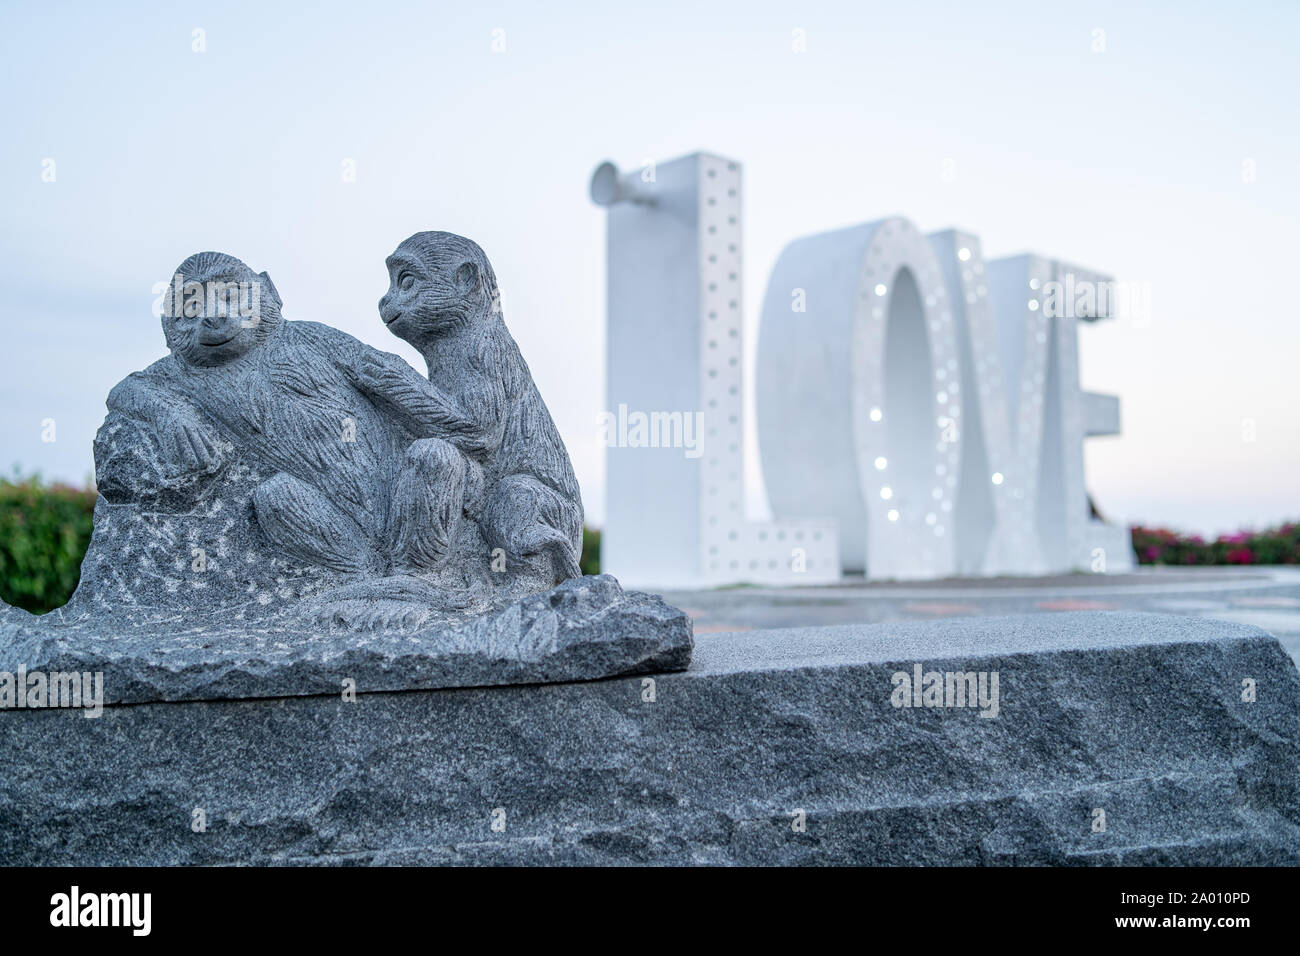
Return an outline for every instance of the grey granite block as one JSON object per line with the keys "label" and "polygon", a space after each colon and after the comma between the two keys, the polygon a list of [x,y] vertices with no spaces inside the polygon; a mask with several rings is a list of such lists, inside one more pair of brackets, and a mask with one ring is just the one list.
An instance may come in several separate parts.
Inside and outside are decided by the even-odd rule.
{"label": "grey granite block", "polygon": [[[360,685],[355,703],[336,695],[110,705],[97,720],[69,710],[0,711],[0,863],[276,863],[1159,864],[1300,862],[1300,676],[1275,639],[1257,628],[1174,616],[1088,612],[916,623],[702,635],[688,671],[575,683],[395,692]],[[898,677],[921,671],[968,673],[998,674],[997,707],[901,706]]]}

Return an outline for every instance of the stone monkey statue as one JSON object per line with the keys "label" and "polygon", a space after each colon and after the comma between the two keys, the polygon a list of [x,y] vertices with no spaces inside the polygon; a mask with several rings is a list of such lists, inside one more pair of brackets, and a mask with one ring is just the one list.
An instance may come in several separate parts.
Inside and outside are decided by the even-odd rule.
{"label": "stone monkey statue", "polygon": [[509,569],[532,579],[532,587],[544,589],[581,573],[579,566],[583,521],[580,492],[565,446],[501,315],[497,282],[489,261],[477,243],[453,233],[421,232],[405,240],[387,260],[391,286],[379,302],[380,316],[390,331],[415,347],[427,362],[427,381],[397,358],[379,352],[362,360],[358,385],[406,420],[413,434],[441,434],[482,469],[467,482],[466,510],[477,522],[489,547],[503,551]]}
{"label": "stone monkey statue", "polygon": [[[481,484],[476,465],[430,430],[416,437],[377,407],[355,385],[364,368],[396,360],[335,329],[317,323],[282,320],[280,298],[266,273],[256,274],[240,260],[222,253],[202,252],[183,261],[163,302],[163,328],[171,354],[119,383],[108,396],[109,423],[123,417],[145,431],[140,441],[96,443],[97,478],[108,501],[159,498],[214,478],[235,446],[274,472],[252,494],[256,523],[275,548],[304,564],[372,578],[432,570],[445,564],[457,539],[465,502]],[[447,427],[465,432],[476,426],[444,415]],[[237,307],[230,294],[257,303],[252,315]],[[142,473],[151,475],[155,488],[142,487]]]}

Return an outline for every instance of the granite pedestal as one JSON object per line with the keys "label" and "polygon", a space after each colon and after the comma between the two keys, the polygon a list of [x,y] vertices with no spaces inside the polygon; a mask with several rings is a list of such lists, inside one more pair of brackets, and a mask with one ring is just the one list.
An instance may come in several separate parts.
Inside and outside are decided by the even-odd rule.
{"label": "granite pedestal", "polygon": [[[0,711],[0,863],[5,864],[1294,864],[1300,861],[1300,673],[1273,637],[1249,626],[1154,614],[1085,612],[701,635],[688,671],[583,682],[451,689],[421,687],[420,672],[373,692],[360,682],[355,701],[316,692],[244,699],[224,690],[220,698],[108,705],[96,720],[73,710]],[[899,688],[918,673],[973,675],[966,707]],[[313,669],[313,686],[349,677],[346,669],[324,655]]]}

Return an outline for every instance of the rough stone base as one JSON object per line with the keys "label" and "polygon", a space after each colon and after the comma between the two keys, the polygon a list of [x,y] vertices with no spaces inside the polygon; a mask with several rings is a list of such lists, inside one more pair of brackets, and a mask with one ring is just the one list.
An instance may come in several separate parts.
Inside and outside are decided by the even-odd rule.
{"label": "rough stone base", "polygon": [[168,701],[266,698],[337,693],[348,680],[361,692],[424,690],[437,688],[575,681],[646,672],[684,670],[691,657],[692,627],[689,617],[657,596],[623,589],[611,575],[598,575],[568,580],[546,592],[531,595],[477,616],[447,616],[412,627],[385,627],[365,631],[306,624],[300,619],[250,622],[195,620],[177,612],[170,623],[153,621],[143,626],[101,615],[60,623],[56,612],[37,618],[19,611],[0,619],[0,671],[102,672],[106,704]]}
{"label": "rough stone base", "polygon": [[[688,672],[585,683],[362,694],[354,704],[326,696],[110,706],[98,720],[70,711],[0,712],[0,864],[436,863],[997,864],[1294,864],[1300,861],[1300,675],[1274,639],[1258,628],[1147,614],[1079,613],[957,621],[702,635]],[[999,672],[999,716],[985,719],[978,708],[904,708],[891,704],[895,672],[912,673],[917,662],[927,671]],[[1241,700],[1247,678],[1257,686],[1255,703]],[[196,807],[206,816],[206,833],[192,830]]]}

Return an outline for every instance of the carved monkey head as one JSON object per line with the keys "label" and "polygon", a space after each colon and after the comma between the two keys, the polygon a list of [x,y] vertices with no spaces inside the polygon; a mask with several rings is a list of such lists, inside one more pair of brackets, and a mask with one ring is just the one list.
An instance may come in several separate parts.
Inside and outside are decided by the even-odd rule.
{"label": "carved monkey head", "polygon": [[251,352],[273,332],[280,322],[281,298],[266,272],[258,274],[236,257],[216,252],[200,252],[187,258],[177,269],[163,298],[162,323],[168,347],[179,359],[191,366],[212,367],[229,364]]}
{"label": "carved monkey head", "polygon": [[499,314],[499,294],[495,275],[483,250],[470,239],[447,232],[429,231],[415,234],[403,242],[387,260],[390,282],[389,291],[378,301],[381,318],[394,334],[420,349],[453,328],[477,322],[485,317]]}

